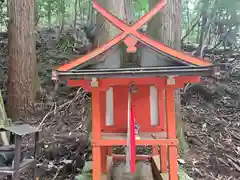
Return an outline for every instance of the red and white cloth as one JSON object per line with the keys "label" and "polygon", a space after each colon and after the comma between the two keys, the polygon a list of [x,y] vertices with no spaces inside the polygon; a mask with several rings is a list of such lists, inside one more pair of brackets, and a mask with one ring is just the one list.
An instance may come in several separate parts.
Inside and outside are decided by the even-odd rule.
{"label": "red and white cloth", "polygon": [[127,171],[131,173],[135,173],[136,169],[136,136],[135,138],[136,132],[137,134],[139,130],[139,126],[137,125],[136,125],[134,113],[133,107],[131,101],[131,95],[129,92],[128,99],[128,125],[127,140],[127,144],[126,161]]}

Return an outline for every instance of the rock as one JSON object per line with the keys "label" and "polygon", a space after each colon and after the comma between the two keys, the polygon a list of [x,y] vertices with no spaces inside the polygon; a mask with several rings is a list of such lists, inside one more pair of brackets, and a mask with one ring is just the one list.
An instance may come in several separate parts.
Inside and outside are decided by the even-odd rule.
{"label": "rock", "polygon": [[82,170],[82,173],[91,173],[92,171],[92,161],[86,161],[84,166]]}
{"label": "rock", "polygon": [[92,174],[90,173],[85,173],[87,174],[82,174],[75,177],[75,180],[92,180]]}

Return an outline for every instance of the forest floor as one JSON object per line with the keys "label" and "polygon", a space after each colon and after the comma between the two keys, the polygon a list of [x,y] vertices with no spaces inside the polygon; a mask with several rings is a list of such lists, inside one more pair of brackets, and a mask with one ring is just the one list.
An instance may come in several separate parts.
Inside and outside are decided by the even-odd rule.
{"label": "forest floor", "polygon": [[[66,60],[77,56],[79,52],[75,51],[75,46],[83,47],[86,40],[77,43],[72,36],[64,32],[57,44],[52,41],[54,34],[42,30],[37,52],[39,68],[39,74],[41,81],[42,93],[35,104],[30,116],[20,120],[16,123],[28,123],[34,126],[41,126],[43,130],[41,134],[42,143],[38,166],[38,172],[41,180],[49,179],[54,180],[60,180],[74,179],[74,176],[80,172],[86,159],[91,159],[89,155],[89,150],[86,146],[86,142],[88,142],[87,133],[84,127],[84,123],[87,117],[90,97],[83,89],[70,88],[61,83],[57,89],[57,91],[51,79],[51,69],[62,63]],[[227,72],[223,72],[221,79],[203,78],[201,83],[204,87],[204,91],[198,90],[191,88],[186,92],[182,94],[184,105],[183,103],[182,110],[184,117],[183,119],[186,124],[185,133],[188,142],[190,146],[190,151],[186,154],[185,162],[181,161],[181,165],[186,169],[190,176],[196,180],[236,180],[240,179],[240,83],[240,71],[235,66]],[[0,76],[5,78],[0,78],[0,87],[6,99],[7,87],[7,45],[6,41],[1,41],[0,64]],[[23,143],[26,155],[30,157],[32,150],[32,145],[31,138],[27,137]]]}

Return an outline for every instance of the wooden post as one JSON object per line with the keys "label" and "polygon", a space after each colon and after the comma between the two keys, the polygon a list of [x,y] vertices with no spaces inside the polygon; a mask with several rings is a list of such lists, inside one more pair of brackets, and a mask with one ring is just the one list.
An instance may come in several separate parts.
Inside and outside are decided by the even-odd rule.
{"label": "wooden post", "polygon": [[[159,108],[159,112],[160,126],[163,127],[163,131],[166,131],[166,112],[167,108],[166,110],[165,94],[165,90],[163,89],[159,89],[158,94]],[[160,171],[163,173],[167,172],[167,164],[168,166],[167,159],[167,147],[166,145],[162,145],[161,147],[160,145],[160,165],[161,163],[160,169],[161,167]]]}
{"label": "wooden post", "polygon": [[[170,87],[166,89],[166,104],[167,122],[167,129],[168,139],[176,139],[176,123],[175,116],[174,97],[175,93],[174,88],[173,88]],[[169,180],[178,180],[178,164],[177,160],[178,152],[177,146],[173,145],[171,147],[171,144],[168,148],[168,152],[169,168]]]}
{"label": "wooden post", "polygon": [[99,145],[96,145],[99,140],[100,140],[101,126],[101,118],[100,99],[100,92],[98,88],[96,87],[97,88],[93,88],[92,93],[92,156],[93,164],[92,162],[93,170],[93,179],[96,180],[100,180],[101,178],[101,149]]}

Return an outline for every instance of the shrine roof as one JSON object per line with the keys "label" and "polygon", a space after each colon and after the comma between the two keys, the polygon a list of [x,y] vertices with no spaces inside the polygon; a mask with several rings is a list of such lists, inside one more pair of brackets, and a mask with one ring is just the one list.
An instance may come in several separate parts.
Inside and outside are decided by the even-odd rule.
{"label": "shrine roof", "polygon": [[[160,42],[154,40],[142,33],[138,32],[138,29],[148,21],[166,4],[166,0],[162,0],[149,12],[132,25],[128,25],[107,11],[94,1],[93,4],[94,8],[101,14],[111,23],[121,30],[122,32],[106,43],[95,49],[87,54],[57,68],[55,74],[66,76],[71,76],[86,77],[84,76],[92,77],[119,76],[152,75],[160,76],[167,75],[180,75],[178,74],[187,75],[211,75],[214,69],[214,66],[211,62],[191,56],[182,52],[180,52],[169,47]],[[143,66],[131,68],[122,68],[120,64],[120,55],[118,56],[111,52],[117,52],[120,43],[124,43],[128,49],[128,50],[133,52],[137,49],[146,50],[146,48],[151,51],[150,55],[154,53],[165,57],[164,59],[165,63],[155,66],[151,64],[148,64],[148,60],[151,60],[151,58],[146,57],[141,61],[145,61],[145,65]],[[89,65],[97,68],[93,69],[86,69]],[[139,44],[145,45],[139,48]],[[159,62],[164,60],[159,58]],[[106,57],[108,61],[106,64]],[[115,63],[113,60],[110,59],[115,59]],[[105,56],[105,59],[101,57]]]}
{"label": "shrine roof", "polygon": [[[179,63],[191,66],[210,66],[214,65],[210,62],[206,60],[200,59],[184,53],[173,49],[159,42],[152,40],[155,43],[147,44],[149,43],[140,39],[137,41],[139,41],[138,45],[145,45],[141,47],[146,47],[150,49],[154,52],[164,56],[171,60],[176,61],[174,62]],[[70,62],[65,64],[61,66],[56,69],[58,71],[69,71],[83,67],[88,64],[94,64],[99,62],[95,59],[102,56],[107,52],[112,51],[114,47],[116,47],[122,41],[116,41],[120,36],[121,38],[121,33],[120,35],[113,39],[108,43],[104,44],[98,48],[83,56],[70,61]],[[110,56],[114,56],[114,53],[110,53],[109,57]]]}

